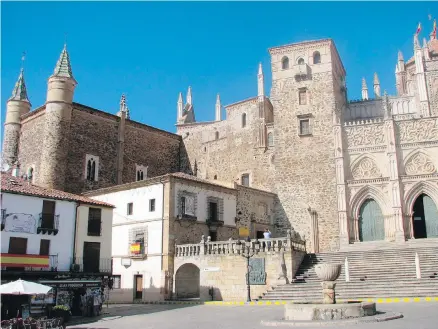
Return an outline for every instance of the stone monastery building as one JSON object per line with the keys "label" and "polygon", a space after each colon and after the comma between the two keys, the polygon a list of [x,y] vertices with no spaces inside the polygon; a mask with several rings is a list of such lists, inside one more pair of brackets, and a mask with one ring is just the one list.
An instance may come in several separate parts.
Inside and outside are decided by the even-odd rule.
{"label": "stone monastery building", "polygon": [[281,235],[290,226],[305,239],[313,252],[343,249],[348,244],[381,240],[390,242],[418,238],[438,237],[438,41],[434,32],[421,46],[416,34],[413,41],[413,54],[405,59],[400,51],[394,59],[397,95],[388,95],[382,90],[376,73],[373,82],[362,80],[362,100],[348,100],[345,80],[346,71],[332,39],[308,41],[270,48],[272,87],[269,95],[265,90],[263,68],[259,65],[257,78],[258,94],[225,107],[226,118],[221,117],[222,104],[217,96],[215,122],[196,122],[192,92],[189,87],[185,103],[180,93],[177,105],[177,133],[171,133],[131,120],[125,98],[121,99],[119,113],[112,114],[74,102],[74,91],[77,83],[73,75],[68,53],[65,46],[49,80],[46,103],[31,111],[22,70],[8,102],[4,133],[3,160],[11,166],[19,164],[22,172],[31,175],[36,185],[78,193],[180,171],[205,179],[236,183],[272,192],[278,196],[275,205],[267,209],[274,234]]}

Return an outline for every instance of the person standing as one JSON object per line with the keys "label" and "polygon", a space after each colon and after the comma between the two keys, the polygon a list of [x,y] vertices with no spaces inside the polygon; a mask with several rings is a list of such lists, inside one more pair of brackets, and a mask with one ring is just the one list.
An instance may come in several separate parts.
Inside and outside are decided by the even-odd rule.
{"label": "person standing", "polygon": [[271,242],[269,240],[271,237],[271,231],[270,233],[269,229],[265,229],[265,230],[264,234],[263,232],[264,238],[264,239],[268,241],[265,241],[265,246],[267,246],[268,251],[270,251],[271,246]]}

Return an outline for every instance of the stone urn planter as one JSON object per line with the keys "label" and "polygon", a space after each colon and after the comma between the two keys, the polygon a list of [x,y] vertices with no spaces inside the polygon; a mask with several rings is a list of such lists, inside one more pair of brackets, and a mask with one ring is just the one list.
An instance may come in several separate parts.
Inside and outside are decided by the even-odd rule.
{"label": "stone urn planter", "polygon": [[336,304],[335,289],[336,284],[335,281],[339,277],[341,270],[341,264],[321,264],[315,266],[315,271],[318,277],[318,278],[322,280],[323,296],[323,304]]}
{"label": "stone urn planter", "polygon": [[337,280],[340,275],[342,266],[340,265],[342,264],[321,264],[315,266],[315,271],[319,279],[323,281],[333,281]]}

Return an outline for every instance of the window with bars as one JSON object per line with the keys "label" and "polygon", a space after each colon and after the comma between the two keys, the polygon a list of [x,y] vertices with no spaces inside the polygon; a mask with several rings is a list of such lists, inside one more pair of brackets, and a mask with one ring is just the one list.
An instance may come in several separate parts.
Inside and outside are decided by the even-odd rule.
{"label": "window with bars", "polygon": [[91,208],[90,206],[89,210],[88,221],[88,236],[100,236],[101,234],[101,222],[102,210],[99,208]]}
{"label": "window with bars", "polygon": [[310,123],[309,119],[301,119],[300,122],[300,128],[299,126],[300,131],[300,135],[309,135],[310,133]]}
{"label": "window with bars", "polygon": [[131,202],[132,203],[128,203],[127,206],[127,215],[133,215],[133,203]]}
{"label": "window with bars", "polygon": [[150,212],[154,212],[155,210],[155,199],[150,199],[149,202],[149,210]]}

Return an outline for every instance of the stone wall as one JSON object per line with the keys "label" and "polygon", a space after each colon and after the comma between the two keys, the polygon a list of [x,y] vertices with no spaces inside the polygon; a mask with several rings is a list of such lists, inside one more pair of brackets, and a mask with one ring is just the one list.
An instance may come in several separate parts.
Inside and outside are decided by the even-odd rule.
{"label": "stone wall", "polygon": [[45,115],[44,108],[28,118],[22,120],[22,125],[19,150],[19,161],[21,165],[21,172],[26,173],[31,166],[34,170],[33,173],[34,177],[32,181],[36,181],[40,172],[40,166],[42,146],[42,140],[44,135],[45,123]]}
{"label": "stone wall", "polygon": [[[215,122],[187,124],[177,126],[177,133],[182,136],[184,146],[187,156],[181,166],[190,167],[193,173],[196,161],[197,173],[199,177],[210,179],[216,179],[221,181],[241,183],[241,175],[247,172],[250,176],[250,185],[257,188],[273,190],[272,179],[274,174],[273,157],[273,148],[257,148],[258,140],[259,104],[257,98],[253,98],[227,107],[227,113],[226,120]],[[245,112],[246,116],[246,126],[242,128],[242,116]],[[216,132],[220,133],[216,140]]]}
{"label": "stone wall", "polygon": [[[205,245],[205,252],[201,245],[178,245],[175,260],[174,289],[174,299],[178,298],[176,292],[194,292],[198,286],[199,295],[194,297],[198,297],[204,301],[212,300],[208,290],[213,287],[214,293],[213,301],[246,301],[247,293],[246,277],[247,269],[247,260],[236,251],[232,251],[227,247],[235,244],[236,240],[227,242],[213,243]],[[305,254],[303,251],[278,248],[269,252],[262,250],[253,257],[265,259],[266,285],[251,285],[251,299],[257,298],[267,291],[279,284],[284,284],[291,281],[299,267]],[[199,281],[194,280],[193,271],[197,268],[199,275]],[[190,280],[186,280],[188,273],[192,273]]]}

